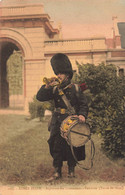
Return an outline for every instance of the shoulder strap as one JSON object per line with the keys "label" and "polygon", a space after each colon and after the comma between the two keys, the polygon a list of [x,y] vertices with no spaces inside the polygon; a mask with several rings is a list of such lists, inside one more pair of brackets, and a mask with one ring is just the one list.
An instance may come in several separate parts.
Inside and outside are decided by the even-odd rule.
{"label": "shoulder strap", "polygon": [[75,88],[77,92],[79,91],[79,87],[78,84],[74,84]]}
{"label": "shoulder strap", "polygon": [[57,86],[54,86],[53,89],[53,95],[55,93]]}
{"label": "shoulder strap", "polygon": [[[68,110],[70,114],[75,114],[75,110],[74,107],[72,107],[69,101],[64,93],[62,89],[57,88],[57,86],[54,86],[53,89],[53,94],[54,94],[56,89],[58,89],[59,93],[59,94],[63,94],[61,95],[62,99],[67,107]],[[74,84],[76,91],[76,95],[78,98],[79,94],[79,88],[78,84]]]}
{"label": "shoulder strap", "polygon": [[72,107],[69,101],[64,93],[62,89],[58,89],[59,93],[60,95],[61,93],[61,97],[67,107],[67,108],[69,112],[69,114],[72,114],[70,115],[75,114],[75,110],[74,107]]}
{"label": "shoulder strap", "polygon": [[78,99],[79,97],[79,88],[78,84],[74,84],[76,92],[76,95]]}
{"label": "shoulder strap", "polygon": [[[79,95],[79,88],[78,84],[74,84],[76,92],[77,98]],[[54,86],[53,89],[53,94],[54,94],[57,87],[58,86]]]}

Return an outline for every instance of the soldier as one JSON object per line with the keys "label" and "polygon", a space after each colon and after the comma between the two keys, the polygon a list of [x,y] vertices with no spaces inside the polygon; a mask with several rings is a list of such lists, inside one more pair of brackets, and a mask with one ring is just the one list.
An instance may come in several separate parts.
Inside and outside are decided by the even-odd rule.
{"label": "soldier", "polygon": [[[68,177],[70,178],[75,177],[75,170],[76,162],[72,154],[70,146],[68,145],[66,141],[60,134],[60,126],[62,122],[65,118],[69,116],[68,110],[66,105],[61,97],[61,94],[59,93],[59,89],[62,89],[67,98],[70,102],[70,103],[75,110],[75,116],[76,114],[79,120],[79,121],[84,123],[87,117],[88,113],[88,107],[86,98],[83,93],[81,89],[79,87],[77,93],[76,90],[75,86],[71,81],[71,80],[73,76],[73,72],[71,63],[69,59],[66,55],[61,53],[56,53],[51,59],[51,65],[55,74],[57,75],[57,77],[61,82],[61,84],[55,88],[54,86],[53,88],[53,82],[48,85],[43,85],[39,90],[36,96],[37,100],[41,101],[45,101],[54,100],[55,106],[55,108],[50,125],[49,132],[50,130],[50,137],[48,141],[51,156],[53,157],[53,165],[55,169],[55,171],[53,175],[48,181],[50,181],[58,179],[62,177],[62,171],[63,161],[67,161],[68,169]],[[86,159],[85,158],[85,146],[80,146],[82,147],[74,147],[74,151],[78,161]]]}

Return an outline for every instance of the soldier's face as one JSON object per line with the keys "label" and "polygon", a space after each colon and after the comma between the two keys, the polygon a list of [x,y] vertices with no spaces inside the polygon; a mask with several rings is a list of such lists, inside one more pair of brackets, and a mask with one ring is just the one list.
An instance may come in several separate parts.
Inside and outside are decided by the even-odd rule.
{"label": "soldier's face", "polygon": [[61,74],[60,72],[57,76],[59,80],[63,81],[67,79],[67,75],[65,74]]}

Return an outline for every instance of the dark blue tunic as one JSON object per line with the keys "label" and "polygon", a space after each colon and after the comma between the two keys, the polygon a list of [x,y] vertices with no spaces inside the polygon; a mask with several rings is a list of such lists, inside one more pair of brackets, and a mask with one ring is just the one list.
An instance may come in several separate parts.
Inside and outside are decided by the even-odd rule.
{"label": "dark blue tunic", "polygon": [[[60,166],[62,166],[62,161],[65,161],[65,159],[68,163],[68,165],[75,165],[75,161],[72,155],[72,153],[70,147],[67,143],[64,138],[61,137],[60,132],[60,126],[62,122],[68,115],[67,113],[63,114],[62,114],[58,112],[54,112],[52,116],[52,118],[50,128],[50,137],[48,141],[50,148],[50,152],[54,160],[53,164],[54,164],[55,167]],[[87,118],[88,112],[88,106],[86,98],[84,94],[79,87],[78,91],[77,92],[74,84],[71,84],[70,86],[63,90],[63,91],[73,107],[74,107],[75,111],[77,115],[82,115],[86,118]],[[37,100],[41,101],[45,101],[54,100],[55,106],[55,108],[67,108],[60,95],[59,94],[57,87],[54,92],[53,87],[45,88],[45,85],[43,85],[38,92],[36,96]],[[79,147],[75,148],[74,146],[74,151],[78,161],[86,159],[85,158],[85,146],[81,146],[83,147]]]}

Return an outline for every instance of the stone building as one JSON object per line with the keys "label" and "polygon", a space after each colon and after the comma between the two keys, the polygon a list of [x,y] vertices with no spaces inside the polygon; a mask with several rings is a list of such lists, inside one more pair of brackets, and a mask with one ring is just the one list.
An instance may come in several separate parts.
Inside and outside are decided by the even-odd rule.
{"label": "stone building", "polygon": [[[50,59],[52,55],[58,52],[64,53],[68,55],[73,65],[73,69],[77,69],[76,65],[76,61],[84,63],[93,63],[97,65],[102,62],[107,63],[105,64],[111,63],[115,64],[124,74],[125,68],[125,47],[121,47],[121,34],[124,34],[120,26],[118,31],[117,25],[116,18],[113,18],[114,23],[113,26],[113,39],[106,39],[106,37],[102,37],[81,39],[70,39],[66,40],[61,38],[61,32],[60,28],[54,28],[49,15],[44,12],[44,8],[42,4],[37,0],[35,0],[33,4],[31,0],[27,1],[23,0],[2,0],[0,3],[0,108],[11,107],[22,107],[27,113],[28,109],[28,102],[30,102],[42,83],[42,79],[44,76],[51,77],[53,74],[50,64]],[[9,83],[7,79],[7,61],[14,50],[21,52],[22,58],[22,81],[23,79],[22,88],[22,94],[9,94]]]}

